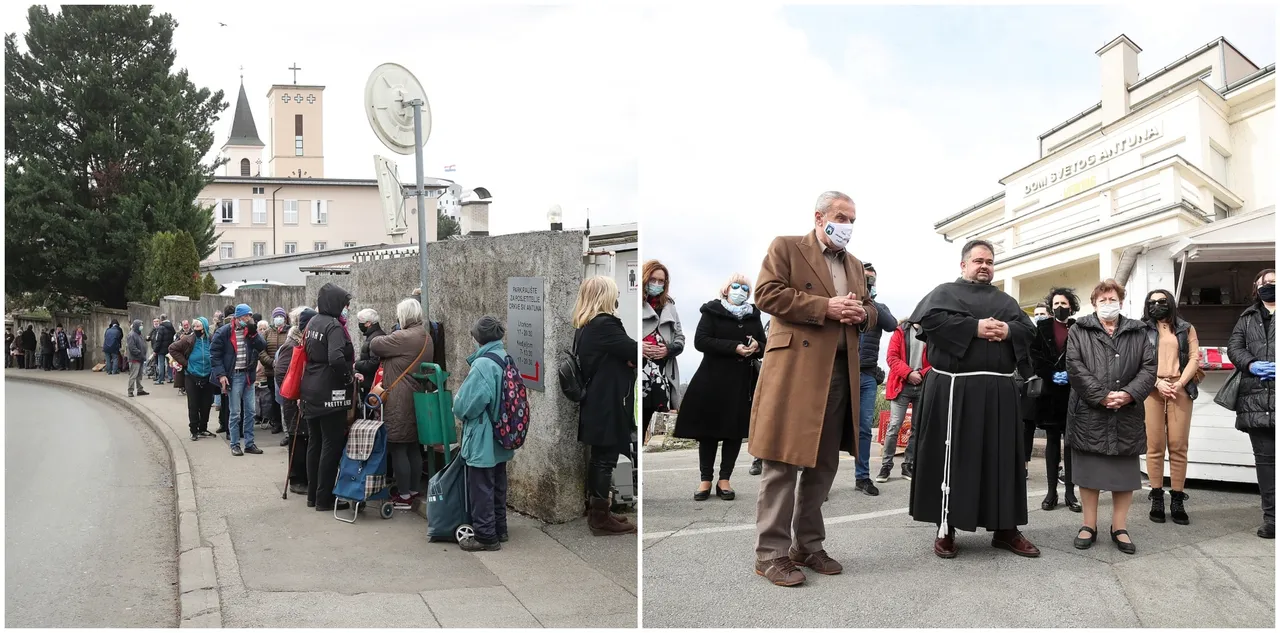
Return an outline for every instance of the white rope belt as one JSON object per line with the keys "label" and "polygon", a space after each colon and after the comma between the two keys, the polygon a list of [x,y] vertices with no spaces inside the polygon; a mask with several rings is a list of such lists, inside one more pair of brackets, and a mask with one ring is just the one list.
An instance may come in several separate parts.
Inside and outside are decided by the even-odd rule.
{"label": "white rope belt", "polygon": [[943,480],[941,486],[942,496],[941,521],[938,538],[944,538],[949,531],[949,507],[951,468],[951,451],[952,439],[955,379],[959,377],[988,376],[1014,378],[1015,373],[1003,373],[987,371],[962,372],[954,373],[941,370],[934,367],[929,372],[936,372],[951,378],[949,390]]}

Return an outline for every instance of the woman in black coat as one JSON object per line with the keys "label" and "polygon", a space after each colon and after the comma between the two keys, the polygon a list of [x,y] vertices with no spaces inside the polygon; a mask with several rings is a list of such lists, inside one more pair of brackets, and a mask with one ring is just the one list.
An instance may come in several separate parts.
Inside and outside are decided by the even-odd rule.
{"label": "woman in black coat", "polygon": [[1082,507],[1076,497],[1070,451],[1063,451],[1062,440],[1066,425],[1068,401],[1071,391],[1067,378],[1065,351],[1067,336],[1075,321],[1070,316],[1079,312],[1080,300],[1070,288],[1053,288],[1045,299],[1051,316],[1036,323],[1037,334],[1032,344],[1032,356],[1035,372],[1042,380],[1042,395],[1035,403],[1037,426],[1045,431],[1047,441],[1045,454],[1047,473],[1048,492],[1041,504],[1042,509],[1048,511],[1055,509],[1058,503],[1057,487],[1060,462],[1064,464],[1065,504],[1072,511],[1081,513]]}
{"label": "woman in black coat", "polygon": [[703,353],[703,358],[684,395],[673,436],[698,440],[701,484],[693,499],[701,501],[710,497],[714,463],[718,445],[722,443],[719,479],[715,490],[717,497],[730,501],[736,497],[729,481],[744,438],[748,437],[752,401],[757,379],[756,362],[764,356],[762,341],[766,338],[759,310],[747,302],[751,288],[745,276],[735,273],[721,290],[720,298],[703,304],[694,340],[695,349]]}
{"label": "woman in black coat", "polygon": [[1258,537],[1273,539],[1275,535],[1274,501],[1275,487],[1275,270],[1266,268],[1254,281],[1256,301],[1242,313],[1229,339],[1228,354],[1232,363],[1241,374],[1236,405],[1236,428],[1249,434],[1254,451],[1264,522],[1257,532]]}
{"label": "woman in black coat", "polygon": [[1111,536],[1120,551],[1131,555],[1137,551],[1125,527],[1134,491],[1142,488],[1138,456],[1146,453],[1145,400],[1154,387],[1156,379],[1156,351],[1149,341],[1145,323],[1120,315],[1125,292],[1123,286],[1109,279],[1096,286],[1090,296],[1096,312],[1079,319],[1069,331],[1066,352],[1067,371],[1072,391],[1068,403],[1067,436],[1076,482],[1080,486],[1084,518],[1074,544],[1077,549],[1088,549],[1096,539],[1098,501],[1100,490],[1112,491],[1113,510]]}
{"label": "woman in black coat", "polygon": [[635,427],[634,417],[636,373],[635,365],[639,352],[637,342],[627,335],[622,322],[616,315],[619,292],[615,282],[610,277],[596,276],[582,282],[574,309],[575,345],[583,380],[586,384],[586,394],[580,405],[578,440],[591,447],[588,467],[587,486],[590,504],[588,525],[594,535],[634,533],[636,527],[609,512],[613,473],[621,454],[628,450]]}

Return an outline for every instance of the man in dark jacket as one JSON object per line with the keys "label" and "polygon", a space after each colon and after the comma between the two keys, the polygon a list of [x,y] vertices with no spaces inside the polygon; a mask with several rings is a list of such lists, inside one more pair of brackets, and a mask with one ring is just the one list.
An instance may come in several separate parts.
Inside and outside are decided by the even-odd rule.
{"label": "man in dark jacket", "polygon": [[41,366],[44,371],[53,371],[53,359],[55,354],[53,337],[51,332],[46,328],[42,328],[40,339]]}
{"label": "man in dark jacket", "polygon": [[126,345],[129,364],[129,380],[127,384],[127,391],[129,398],[135,395],[142,396],[150,394],[142,389],[142,379],[147,353],[146,343],[142,334],[142,320],[133,320],[131,330],[126,339]]}
{"label": "man in dark jacket", "polygon": [[69,360],[68,356],[69,340],[67,335],[62,325],[57,323],[54,335],[55,363],[55,368],[61,371],[65,371],[69,369]]}
{"label": "man in dark jacket", "polygon": [[[242,456],[245,452],[258,455],[263,452],[254,444],[253,417],[255,405],[254,386],[259,353],[266,349],[265,341],[257,334],[257,323],[252,320],[252,310],[247,304],[239,304],[235,309],[231,321],[218,330],[211,344],[212,368],[211,376],[220,389],[224,398],[224,407],[229,408],[229,439],[233,456]],[[245,442],[245,449],[241,451],[240,444],[242,434]]]}
{"label": "man in dark jacket", "polygon": [[367,393],[372,385],[374,377],[382,360],[370,351],[370,345],[372,341],[385,334],[380,325],[378,312],[370,308],[362,309],[357,315],[358,327],[363,338],[363,342],[360,355],[355,365],[355,371],[363,376],[360,387],[361,393]]}
{"label": "man in dark jacket", "polygon": [[878,365],[881,340],[884,333],[893,333],[899,324],[886,305],[876,302],[876,271],[870,262],[865,262],[863,266],[871,300],[879,315],[876,327],[859,334],[860,384],[859,432],[859,445],[855,463],[855,489],[874,497],[880,493],[871,478],[869,467],[873,423],[876,411],[876,398],[879,384],[884,381],[884,374]]}
{"label": "man in dark jacket", "polygon": [[13,352],[15,337],[11,329],[6,329],[5,340],[5,348],[6,360],[5,364],[6,368],[11,368],[13,365],[13,361],[14,357]]}
{"label": "man in dark jacket", "polygon": [[166,357],[169,348],[176,338],[176,329],[165,314],[160,314],[160,323],[151,336],[152,349],[156,356],[156,385],[162,385],[167,381],[172,382],[173,374]]}
{"label": "man in dark jacket", "polygon": [[38,342],[32,325],[28,325],[26,329],[22,334],[22,348],[24,352],[25,367],[28,369],[37,369],[36,358],[36,353]]}
{"label": "man in dark jacket", "polygon": [[320,289],[317,304],[318,313],[308,324],[304,340],[307,360],[300,386],[300,412],[308,424],[309,437],[307,461],[308,506],[322,512],[349,507],[345,501],[335,501],[332,490],[344,444],[347,414],[354,402],[354,379],[364,377],[354,376],[355,353],[346,324],[350,294],[335,284],[327,283]]}
{"label": "man in dark jacket", "polygon": [[103,344],[102,350],[106,358],[105,362],[106,366],[105,370],[108,375],[118,374],[120,370],[119,363],[120,352],[123,341],[123,332],[117,320],[113,319],[104,333]]}

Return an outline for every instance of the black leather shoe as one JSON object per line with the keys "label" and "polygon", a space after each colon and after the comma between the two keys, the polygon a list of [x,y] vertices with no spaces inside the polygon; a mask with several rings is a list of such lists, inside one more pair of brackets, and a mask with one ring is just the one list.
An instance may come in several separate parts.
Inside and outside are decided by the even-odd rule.
{"label": "black leather shoe", "polygon": [[1119,540],[1118,535],[1129,535],[1128,530],[1112,530],[1111,537],[1117,546],[1118,549],[1123,553],[1132,555],[1136,553],[1136,545],[1131,542],[1124,542]]}
{"label": "black leather shoe", "polygon": [[1042,502],[1041,505],[1042,510],[1051,511],[1057,507],[1058,501],[1056,490],[1051,490],[1046,496]]}
{"label": "black leather shoe", "polygon": [[858,479],[855,484],[855,489],[860,491],[869,496],[879,496],[879,490],[874,484],[871,479]]}
{"label": "black leather shoe", "polygon": [[749,469],[749,474],[753,476],[759,476],[762,471],[762,458],[754,458]]}
{"label": "black leather shoe", "polygon": [[1065,504],[1071,512],[1082,513],[1082,507],[1075,495],[1074,488],[1074,487],[1068,489],[1065,496]]}
{"label": "black leather shoe", "polygon": [[[1096,540],[1097,533],[1095,529],[1087,526],[1083,526],[1079,529],[1074,541],[1074,546],[1076,549],[1083,550],[1090,548]],[[1081,530],[1090,534],[1089,538],[1081,538],[1078,534]]]}
{"label": "black leather shoe", "polygon": [[279,446],[284,447],[289,446],[293,439],[289,436],[287,436],[281,440]]}
{"label": "black leather shoe", "polygon": [[1259,528],[1256,533],[1258,537],[1265,539],[1275,539],[1275,526],[1272,524],[1265,524]]}
{"label": "black leather shoe", "polygon": [[715,489],[716,495],[721,499],[726,501],[730,501],[735,499],[736,495],[735,491],[731,489],[723,489],[718,486]]}
{"label": "black leather shoe", "polygon": [[693,497],[695,501],[703,501],[708,500],[711,494],[712,490],[709,488],[705,490],[700,490],[695,493]]}

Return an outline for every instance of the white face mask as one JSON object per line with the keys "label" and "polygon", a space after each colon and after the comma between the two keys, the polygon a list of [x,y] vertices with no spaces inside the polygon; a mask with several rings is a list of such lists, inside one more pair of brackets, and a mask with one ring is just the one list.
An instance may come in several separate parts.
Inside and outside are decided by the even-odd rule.
{"label": "white face mask", "polygon": [[1121,305],[1117,303],[1115,304],[1107,303],[1105,304],[1100,304],[1097,308],[1097,313],[1100,319],[1107,321],[1112,321],[1121,313]]}
{"label": "white face mask", "polygon": [[283,317],[274,317],[273,322],[274,326],[279,327],[283,325],[285,320]]}
{"label": "white face mask", "polygon": [[729,290],[728,297],[729,302],[736,306],[744,305],[749,295],[748,291],[744,289],[737,289],[735,290]]}
{"label": "white face mask", "polygon": [[844,249],[851,240],[853,225],[852,223],[844,224],[833,223],[828,221],[825,226],[824,232],[828,237],[833,247],[839,249]]}

